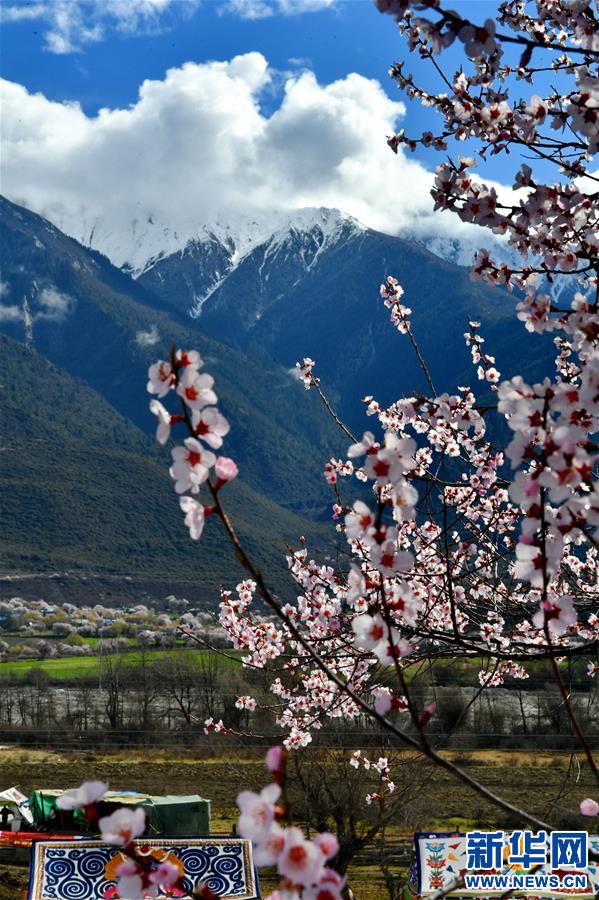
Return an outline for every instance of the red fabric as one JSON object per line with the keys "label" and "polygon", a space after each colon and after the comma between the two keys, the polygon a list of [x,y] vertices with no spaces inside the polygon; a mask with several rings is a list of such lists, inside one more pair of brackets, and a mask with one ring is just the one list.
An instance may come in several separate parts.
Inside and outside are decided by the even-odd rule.
{"label": "red fabric", "polygon": [[78,837],[74,835],[62,834],[55,834],[28,832],[21,831],[17,832],[7,831],[0,830],[0,844],[8,844],[22,846],[31,846],[33,840],[72,840]]}

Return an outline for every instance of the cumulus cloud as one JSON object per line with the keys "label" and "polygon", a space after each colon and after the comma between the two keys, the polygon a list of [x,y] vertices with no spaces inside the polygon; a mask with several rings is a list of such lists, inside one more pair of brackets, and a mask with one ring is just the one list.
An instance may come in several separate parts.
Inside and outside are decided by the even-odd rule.
{"label": "cumulus cloud", "polygon": [[159,342],[160,338],[159,330],[154,323],[148,331],[141,330],[136,333],[136,340],[137,344],[142,347],[151,347],[155,345]]}
{"label": "cumulus cloud", "polygon": [[46,0],[26,5],[21,3],[2,6],[1,19],[4,24],[34,20],[40,21],[45,24],[44,37],[46,49],[55,54],[67,54],[81,51],[86,44],[104,40],[112,30],[127,34],[144,33],[162,27],[163,15],[169,6],[189,14],[197,8],[199,0],[188,0],[184,3],[177,3],[173,0]]}
{"label": "cumulus cloud", "polygon": [[279,105],[266,116],[260,101],[279,72],[272,71],[263,55],[254,51],[225,62],[190,63],[168,70],[163,80],[147,80],[141,85],[137,102],[127,109],[103,109],[94,117],[87,116],[76,102],[57,103],[13,83],[4,83],[3,142],[3,186],[8,197],[41,213],[72,236],[103,251],[119,266],[136,246],[154,240],[159,253],[167,242],[193,236],[204,223],[235,220],[241,214],[261,214],[310,206],[335,207],[352,214],[367,226],[386,232],[455,237],[470,232],[450,214],[433,214],[430,190],[433,174],[414,158],[388,150],[385,137],[395,131],[405,111],[402,103],[389,98],[378,82],[353,73],[329,84],[320,84],[312,72],[286,73]]}

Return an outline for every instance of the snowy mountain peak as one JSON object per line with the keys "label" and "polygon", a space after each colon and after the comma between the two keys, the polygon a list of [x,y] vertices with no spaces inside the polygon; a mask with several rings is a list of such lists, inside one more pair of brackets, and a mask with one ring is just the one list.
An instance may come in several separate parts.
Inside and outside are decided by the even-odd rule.
{"label": "snowy mountain peak", "polygon": [[[313,234],[321,245],[329,244],[339,239],[344,229],[355,233],[366,229],[354,218],[335,209],[308,207],[284,213],[273,213],[257,215],[236,215],[234,221],[217,220],[213,223],[204,225],[186,243],[181,252],[194,246],[203,245],[208,241],[214,241],[221,245],[229,254],[231,266],[235,266],[257,247],[268,244],[272,247],[282,245],[291,234]],[[141,271],[135,272],[136,276],[150,269],[157,260],[149,257]]]}
{"label": "snowy mountain peak", "polygon": [[233,267],[255,248],[273,239],[281,243],[289,233],[316,233],[324,245],[338,239],[344,230],[356,233],[365,229],[356,219],[335,209],[306,207],[301,209],[274,213],[236,214],[230,218],[221,217],[211,222],[199,225],[195,217],[187,222],[180,221],[177,227],[164,223],[151,213],[123,223],[116,231],[101,220],[82,221],[75,237],[83,244],[108,256],[112,263],[124,269],[136,278],[152,269],[157,263],[173,255],[192,252],[199,247],[218,246],[228,258],[229,265]]}
{"label": "snowy mountain peak", "polygon": [[[179,257],[195,256],[196,267],[193,273],[193,302],[188,311],[194,317],[199,316],[205,303],[246,259],[253,258],[264,284],[268,283],[270,267],[274,264],[288,272],[294,271],[296,276],[312,271],[323,251],[340,244],[367,230],[356,219],[335,209],[321,208],[305,208],[287,213],[281,213],[263,218],[237,218],[234,224],[218,222],[203,229],[202,234],[188,242]],[[162,259],[151,260],[138,277],[143,277],[144,283],[154,275],[160,280],[165,266],[158,265]]]}

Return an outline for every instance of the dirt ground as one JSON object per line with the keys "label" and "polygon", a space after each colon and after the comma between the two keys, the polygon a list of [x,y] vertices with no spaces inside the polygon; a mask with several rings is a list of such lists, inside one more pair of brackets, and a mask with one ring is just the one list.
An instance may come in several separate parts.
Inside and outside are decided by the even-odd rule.
{"label": "dirt ground", "polygon": [[[150,793],[197,794],[212,799],[212,833],[229,834],[236,818],[235,797],[242,788],[257,789],[268,782],[261,754],[255,751],[199,757],[143,750],[110,754],[89,753],[67,754],[15,748],[0,748],[0,787],[19,785],[26,793],[35,788],[67,788],[79,785],[84,780],[97,778],[108,782],[112,789],[138,790]],[[559,827],[580,827],[580,817],[575,814],[580,800],[593,794],[589,774],[566,754],[535,754],[501,751],[477,751],[459,755],[456,761],[471,775],[516,804]],[[391,827],[391,834],[420,830],[459,830],[465,827],[508,828],[517,823],[444,771],[419,763],[422,786],[416,798],[412,798],[401,811],[401,820]],[[380,900],[387,897],[380,874],[366,861],[349,872],[357,900]],[[4,866],[0,855],[0,900],[19,900],[28,880],[25,868]]]}

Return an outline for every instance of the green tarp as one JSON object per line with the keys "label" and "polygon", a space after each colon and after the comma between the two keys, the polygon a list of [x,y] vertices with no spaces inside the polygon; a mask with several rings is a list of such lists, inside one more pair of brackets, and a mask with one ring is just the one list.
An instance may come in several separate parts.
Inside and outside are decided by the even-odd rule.
{"label": "green tarp", "polygon": [[[180,836],[202,836],[210,834],[211,802],[197,795],[181,796],[157,796],[131,792],[124,793],[108,792],[102,800],[101,815],[108,815],[116,808],[123,805],[143,808],[146,813],[147,835]],[[51,825],[54,830],[58,826],[71,827],[75,825],[86,831],[84,811],[76,810],[72,818],[57,808],[56,800],[64,791],[49,789],[34,791],[30,799],[30,807],[33,814],[35,826],[41,828]]]}
{"label": "green tarp", "polygon": [[210,834],[210,801],[196,795],[188,796],[159,796],[151,797],[142,805],[146,811],[149,823],[158,835],[185,836],[206,835]]}

